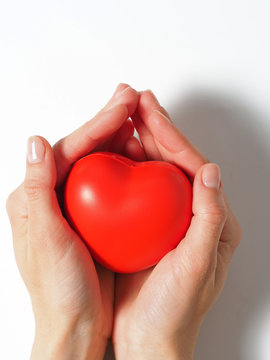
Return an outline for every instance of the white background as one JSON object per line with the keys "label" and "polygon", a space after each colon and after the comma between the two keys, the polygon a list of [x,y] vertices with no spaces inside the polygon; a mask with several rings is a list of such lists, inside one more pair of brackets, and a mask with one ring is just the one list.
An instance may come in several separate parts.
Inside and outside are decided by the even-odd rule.
{"label": "white background", "polygon": [[108,1],[10,0],[0,2],[0,115],[1,197],[0,216],[1,226],[0,273],[0,359],[29,359],[34,333],[34,322],[29,298],[16,266],[13,253],[11,233],[4,206],[6,197],[24,178],[25,144],[29,135],[38,134],[47,138],[51,144],[91,118],[108,99],[119,82],[127,82],[137,89],[152,88],[177,125],[209,159],[221,165],[223,182],[232,206],[243,228],[243,240],[233,260],[227,283],[220,298],[208,315],[202,327],[196,350],[195,360],[270,360],[270,301],[269,270],[270,238],[268,228],[269,219],[270,147],[270,56],[269,45],[270,23],[270,4],[268,0],[203,0]]}

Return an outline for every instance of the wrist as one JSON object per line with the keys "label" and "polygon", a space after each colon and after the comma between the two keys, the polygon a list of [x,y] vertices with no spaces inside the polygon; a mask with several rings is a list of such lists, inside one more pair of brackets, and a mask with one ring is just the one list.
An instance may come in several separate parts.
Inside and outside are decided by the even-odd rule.
{"label": "wrist", "polygon": [[191,326],[187,329],[179,331],[168,336],[168,334],[163,336],[160,334],[157,336],[139,336],[134,334],[131,337],[131,334],[120,341],[114,342],[114,349],[117,360],[127,359],[131,360],[135,359],[146,360],[193,360],[195,347],[200,328],[199,324]]}
{"label": "wrist", "polygon": [[134,349],[136,348],[131,348],[126,352],[121,355],[116,355],[116,358],[122,360],[120,359],[138,360],[136,359],[145,360],[165,360],[163,359],[170,360],[192,360],[194,359],[193,352],[192,353],[186,352],[182,353],[171,349],[156,346],[155,348],[150,348],[150,347],[146,345],[145,349],[140,348]]}
{"label": "wrist", "polygon": [[147,342],[141,343],[134,342],[134,340],[117,346],[115,349],[116,358],[120,360],[125,359],[133,360],[137,359],[144,360],[165,360],[163,359],[172,360],[193,360],[194,356],[194,347],[187,345],[183,345],[183,346],[179,343],[175,343],[173,342],[164,344],[160,342],[152,343]]}
{"label": "wrist", "polygon": [[53,327],[48,328],[40,327],[36,328],[36,332],[31,355],[31,360],[36,360],[40,359],[49,360],[74,360],[72,359],[81,360],[102,360],[106,349],[108,339],[98,331],[98,327],[80,324],[63,326],[56,323]]}

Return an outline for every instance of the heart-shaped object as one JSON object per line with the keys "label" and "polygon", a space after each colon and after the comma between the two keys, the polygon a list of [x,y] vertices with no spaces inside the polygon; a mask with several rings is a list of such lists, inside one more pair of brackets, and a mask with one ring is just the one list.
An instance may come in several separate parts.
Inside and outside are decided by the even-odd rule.
{"label": "heart-shaped object", "polygon": [[90,154],[77,161],[73,166],[67,178],[64,193],[64,202],[65,216],[74,229],[85,242],[95,260],[105,267],[113,271],[121,273],[130,273],[139,271],[155,265],[166,253],[175,248],[184,236],[189,226],[192,215],[192,187],[186,175],[175,165],[161,161],[154,161],[136,162],[121,155],[103,151]]}

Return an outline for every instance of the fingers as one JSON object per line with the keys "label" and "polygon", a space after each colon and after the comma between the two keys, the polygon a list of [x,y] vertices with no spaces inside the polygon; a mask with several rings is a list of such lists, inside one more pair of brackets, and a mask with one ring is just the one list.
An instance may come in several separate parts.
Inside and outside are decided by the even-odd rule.
{"label": "fingers", "polygon": [[148,160],[162,160],[162,157],[157,146],[154,138],[152,134],[145,124],[140,115],[137,109],[131,117],[138,133]]}
{"label": "fingers", "polygon": [[222,188],[224,199],[228,212],[227,220],[225,224],[221,236],[218,251],[220,253],[221,257],[226,264],[230,263],[233,254],[236,250],[240,243],[242,236],[242,230],[240,225],[234,214],[224,193]]}
{"label": "fingers", "polygon": [[95,147],[94,150],[95,152],[100,151],[108,151],[113,152],[120,153],[121,149],[123,149],[125,143],[129,136],[132,136],[134,132],[134,126],[131,120],[127,119],[116,132],[112,135],[104,142],[102,142]]}
{"label": "fingers", "polygon": [[147,159],[144,150],[141,146],[138,139],[133,136],[126,141],[125,148],[125,152],[126,156],[133,160],[138,161],[146,161]]}
{"label": "fingers", "polygon": [[58,231],[63,221],[63,217],[57,201],[56,194],[54,190],[56,179],[56,170],[53,152],[49,143],[43,138],[39,136],[29,137],[27,149],[26,172],[23,187],[26,199],[28,216],[28,231],[37,235],[42,233],[45,234],[49,231]]}
{"label": "fingers", "polygon": [[139,98],[138,92],[127,84],[121,83],[117,86],[117,87],[112,97],[101,111],[105,111],[109,109],[110,107],[115,106],[116,103],[120,101],[126,105],[128,109],[128,116],[132,115],[136,109],[138,101],[138,96]]}
{"label": "fingers", "polygon": [[[148,160],[163,160],[159,150],[157,146],[153,135],[147,126],[145,120],[148,116],[149,111],[147,106],[150,104],[144,104],[142,107],[142,103],[143,97],[145,92],[140,92],[139,100],[137,109],[131,117],[138,133],[144,149],[146,156]],[[157,100],[152,92],[148,91],[153,95],[156,104],[158,104]]]}
{"label": "fingers", "polygon": [[176,250],[176,254],[184,251],[188,258],[189,265],[198,272],[203,274],[206,271],[215,269],[217,261],[217,249],[219,242],[227,217],[227,208],[224,200],[222,188],[220,186],[220,172],[219,167],[215,164],[205,164],[197,172],[194,180],[193,189],[193,211],[194,215],[189,228],[184,239],[179,244]]}
{"label": "fingers", "polygon": [[173,124],[166,110],[161,106],[152,92],[148,90],[141,93],[140,99],[138,105],[138,111],[143,122],[154,139],[156,147],[161,155],[163,160],[173,163],[181,167],[193,179],[197,170],[206,162],[208,161],[195,147]]}
{"label": "fingers", "polygon": [[126,120],[119,130],[113,135],[112,140],[109,147],[108,148],[109,151],[120,154],[124,151],[125,144],[128,139],[129,138],[133,136],[134,130],[134,126],[131,120]]}
{"label": "fingers", "polygon": [[[140,99],[138,107],[141,117],[154,138],[157,147],[164,160],[174,163],[179,166],[193,179],[196,173],[201,166],[209,161],[196,148],[173,124],[166,110],[161,106],[152,92],[148,90],[141,93]],[[236,249],[239,244],[241,237],[241,228],[237,220],[230,207],[223,188],[222,187],[223,197],[226,204],[227,212],[227,220],[224,226],[221,236],[222,246],[218,246],[224,258],[231,259],[232,252]]]}
{"label": "fingers", "polygon": [[[125,83],[119,83],[113,94],[112,98],[113,98],[121,93],[126,89],[130,87],[131,86]],[[109,102],[111,100],[110,98]]]}
{"label": "fingers", "polygon": [[[91,151],[102,142],[104,142],[120,128],[136,108],[138,100],[138,95],[136,91],[130,87],[125,87],[123,91],[119,93],[117,90],[115,95],[97,115],[74,132],[57,142],[53,147],[57,171],[57,187],[62,183],[72,164],[77,160]],[[123,86],[121,83],[120,88]]]}
{"label": "fingers", "polygon": [[148,126],[151,131],[155,137],[158,148],[163,157],[163,159],[179,166],[193,179],[199,167],[208,160],[202,155],[199,152],[183,134],[171,123],[167,117],[160,112],[156,110],[154,110],[148,119]]}

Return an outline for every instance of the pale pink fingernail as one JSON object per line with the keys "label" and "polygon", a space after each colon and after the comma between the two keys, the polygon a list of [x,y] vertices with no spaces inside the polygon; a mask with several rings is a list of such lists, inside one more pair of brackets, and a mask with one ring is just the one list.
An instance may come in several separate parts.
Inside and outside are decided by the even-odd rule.
{"label": "pale pink fingernail", "polygon": [[37,136],[30,136],[27,142],[27,158],[29,163],[37,163],[41,162],[44,158],[45,152],[45,147],[43,141]]}
{"label": "pale pink fingernail", "polygon": [[160,105],[160,104],[157,98],[151,89],[147,89],[146,91],[150,92],[153,97],[158,104]]}
{"label": "pale pink fingernail", "polygon": [[119,105],[119,103],[114,105],[113,105],[106,110],[105,112],[109,112],[110,111]]}
{"label": "pale pink fingernail", "polygon": [[161,115],[163,119],[167,121],[168,123],[172,124],[172,123],[171,119],[166,116],[160,111],[156,109],[152,111],[155,112]]}
{"label": "pale pink fingernail", "polygon": [[114,97],[119,93],[119,88],[122,87],[126,87],[130,85],[123,83],[119,83],[116,88],[113,94],[113,98]]}
{"label": "pale pink fingernail", "polygon": [[111,110],[117,106],[123,103],[122,102],[121,96],[131,88],[129,85],[127,88],[126,88],[121,92],[117,95],[116,94],[115,98],[112,98],[112,103],[113,103],[108,109],[107,108],[105,112],[107,112]]}
{"label": "pale pink fingernail", "polygon": [[211,163],[213,164],[208,164],[204,166],[202,173],[202,181],[205,186],[209,188],[214,188],[218,190],[220,188],[221,176],[219,165]]}
{"label": "pale pink fingernail", "polygon": [[128,87],[127,87],[122,91],[118,94],[116,96],[117,99],[119,97],[131,88],[129,85]]}

